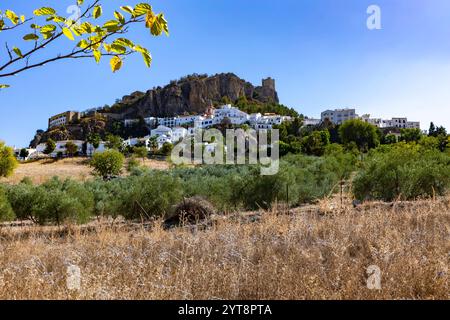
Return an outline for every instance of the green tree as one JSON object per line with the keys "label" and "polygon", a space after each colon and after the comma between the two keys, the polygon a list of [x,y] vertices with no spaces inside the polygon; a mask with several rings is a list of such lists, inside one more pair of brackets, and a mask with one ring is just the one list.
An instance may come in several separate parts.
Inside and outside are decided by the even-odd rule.
{"label": "green tree", "polygon": [[436,128],[433,122],[431,122],[430,125],[428,132],[428,136],[435,136],[436,130]]}
{"label": "green tree", "polygon": [[71,141],[69,141],[65,146],[67,155],[70,157],[73,157],[78,151],[78,146],[74,143]]}
{"label": "green tree", "polygon": [[322,131],[314,131],[309,135],[303,138],[301,144],[301,149],[305,154],[317,156],[321,156],[325,153],[325,149],[330,143],[330,135],[327,129]]}
{"label": "green tree", "polygon": [[50,138],[51,139],[48,139],[46,143],[46,147],[44,151],[45,154],[49,155],[54,152],[54,151],[56,147],[56,145],[55,141]]}
{"label": "green tree", "polygon": [[15,215],[10,204],[6,193],[3,187],[0,184],[0,222],[5,221],[10,221],[14,219]]}
{"label": "green tree", "polygon": [[160,151],[162,155],[170,156],[168,155],[170,155],[172,151],[174,146],[170,143],[166,143],[168,142],[164,143]]}
{"label": "green tree", "polygon": [[155,136],[151,137],[150,137],[148,144],[148,146],[151,150],[153,154],[154,153],[158,150],[158,138]]}
{"label": "green tree", "polygon": [[95,173],[101,176],[105,180],[112,176],[119,175],[123,167],[125,158],[122,153],[116,150],[112,149],[104,152],[94,154],[90,164],[94,169]]}
{"label": "green tree", "polygon": [[[152,60],[150,52],[145,48],[126,38],[131,26],[140,24],[149,30],[151,35],[158,36],[164,33],[168,35],[168,24],[164,17],[163,13],[155,13],[149,3],[141,3],[134,6],[122,6],[114,12],[114,19],[110,20],[107,14],[103,15],[102,0],[96,0],[89,4],[85,5],[83,0],[77,0],[77,4],[81,10],[81,14],[75,18],[63,18],[64,14],[58,14],[55,9],[48,7],[39,8],[33,11],[33,15],[28,17],[18,14],[8,9],[4,11],[4,15],[0,14],[0,32],[24,29],[20,40],[24,42],[13,47],[6,44],[6,53],[1,55],[9,57],[0,67],[0,78],[12,77],[25,71],[43,66],[56,61],[71,59],[93,58],[98,64],[102,57],[109,57],[112,71],[116,72],[121,68],[125,57],[134,53],[141,53],[146,66],[150,67]],[[53,46],[61,50],[65,50],[53,56],[46,54]],[[57,41],[59,38],[71,41],[74,45],[65,49],[65,45]],[[0,84],[0,90],[10,86],[6,84]],[[26,33],[26,29],[33,31]]]}
{"label": "green tree", "polygon": [[145,157],[146,159],[148,155],[148,151],[146,147],[144,146],[140,146],[142,147],[135,147],[133,148],[133,152],[136,157],[142,158],[142,162],[144,163],[145,161]]}
{"label": "green tree", "polygon": [[23,148],[22,148],[19,155],[21,157],[19,158],[26,159],[29,155],[29,151],[27,149]]}
{"label": "green tree", "polygon": [[0,177],[7,177],[11,175],[18,164],[12,148],[8,147],[3,143],[5,142],[0,141]]}
{"label": "green tree", "polygon": [[423,135],[420,129],[414,128],[415,129],[411,129],[407,128],[409,129],[401,129],[401,132],[400,141],[411,142],[419,142],[420,140]]}
{"label": "green tree", "polygon": [[120,136],[112,135],[108,135],[106,138],[107,143],[106,144],[107,148],[112,149],[119,150],[117,151],[122,151],[124,146],[123,144],[123,140]]}
{"label": "green tree", "polygon": [[90,144],[91,144],[94,149],[95,150],[99,148],[101,139],[99,134],[97,133],[92,133],[88,135],[86,141]]}
{"label": "green tree", "polygon": [[398,139],[396,135],[392,134],[387,134],[389,135],[386,135],[384,140],[385,144],[394,144],[398,142]]}
{"label": "green tree", "polygon": [[364,121],[357,119],[345,121],[339,128],[339,133],[340,139],[343,144],[347,146],[355,143],[360,152],[366,152],[370,149],[377,147],[380,143],[379,138],[376,127]]}

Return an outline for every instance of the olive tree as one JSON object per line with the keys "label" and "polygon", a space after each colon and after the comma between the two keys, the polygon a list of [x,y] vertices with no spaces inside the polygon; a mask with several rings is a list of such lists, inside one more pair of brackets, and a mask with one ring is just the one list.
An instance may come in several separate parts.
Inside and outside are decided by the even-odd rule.
{"label": "olive tree", "polygon": [[120,174],[124,163],[124,158],[123,154],[116,150],[111,149],[104,152],[94,154],[90,164],[94,169],[95,173],[101,176],[105,180],[112,176]]}

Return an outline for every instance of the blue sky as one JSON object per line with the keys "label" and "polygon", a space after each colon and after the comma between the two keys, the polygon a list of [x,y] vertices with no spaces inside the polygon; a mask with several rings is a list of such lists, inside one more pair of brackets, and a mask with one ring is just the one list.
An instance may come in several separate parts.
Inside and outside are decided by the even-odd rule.
{"label": "blue sky", "polygon": [[[236,0],[150,0],[155,11],[163,11],[170,25],[171,37],[154,38],[136,27],[130,37],[150,49],[154,59],[152,68],[147,70],[139,56],[127,58],[123,70],[113,75],[106,60],[99,65],[90,60],[60,62],[24,73],[12,78],[2,78],[0,82],[11,84],[11,89],[0,91],[0,138],[10,145],[27,146],[36,129],[46,129],[48,116],[68,110],[80,110],[112,103],[117,99],[136,90],[144,91],[191,73],[209,73],[231,72],[258,85],[262,78],[269,76],[275,78],[281,102],[311,117],[318,117],[323,109],[334,107],[356,107],[360,114],[369,113],[377,117],[407,116],[412,120],[420,120],[424,130],[433,121],[450,129],[450,1],[446,0]],[[8,8],[27,15],[35,8],[51,5],[67,17],[66,9],[74,0],[45,1],[41,0],[1,0],[0,10]],[[381,8],[382,30],[368,30],[366,26],[367,6],[375,4]],[[0,36],[0,63],[6,58],[3,49],[4,42],[24,48],[23,42],[18,38],[25,33],[3,32]],[[106,13],[123,4],[135,4],[143,1],[104,0]],[[55,48],[49,48],[48,55],[67,50],[72,45],[69,40],[61,39]]]}

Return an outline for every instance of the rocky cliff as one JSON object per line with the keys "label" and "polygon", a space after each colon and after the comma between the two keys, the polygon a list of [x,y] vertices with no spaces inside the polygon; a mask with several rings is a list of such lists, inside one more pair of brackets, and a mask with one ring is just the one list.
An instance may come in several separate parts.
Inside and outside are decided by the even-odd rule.
{"label": "rocky cliff", "polygon": [[72,139],[83,140],[91,133],[98,133],[103,137],[110,133],[116,134],[127,137],[132,133],[113,129],[116,122],[125,119],[144,117],[166,117],[189,114],[203,114],[211,105],[218,106],[226,101],[233,103],[237,100],[245,97],[246,101],[258,104],[278,104],[279,101],[275,86],[275,80],[270,78],[262,80],[262,86],[255,86],[231,73],[225,73],[212,76],[193,74],[172,82],[167,86],[154,88],[146,92],[135,92],[120,99],[112,106],[84,116],[80,122],[61,127],[55,128],[49,131],[38,130],[29,146],[35,147],[40,143],[46,142],[50,138],[54,140],[68,140]]}
{"label": "rocky cliff", "polygon": [[233,102],[242,97],[263,103],[279,103],[278,97],[275,87],[275,81],[272,79],[264,79],[261,86],[255,86],[231,73],[219,74],[213,76],[199,75],[193,75],[185,77],[177,81],[173,81],[168,85],[163,88],[159,87],[148,91],[144,94],[138,92],[131,95],[123,97],[119,111],[125,118],[141,116],[152,116],[161,117],[200,113],[205,112],[208,107],[215,104],[220,104],[224,99],[228,99]]}

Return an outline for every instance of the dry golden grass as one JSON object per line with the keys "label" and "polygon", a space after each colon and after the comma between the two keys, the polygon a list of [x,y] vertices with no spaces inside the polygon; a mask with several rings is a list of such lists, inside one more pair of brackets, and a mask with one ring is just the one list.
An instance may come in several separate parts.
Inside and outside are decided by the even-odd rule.
{"label": "dry golden grass", "polygon": [[[43,234],[36,231],[27,234],[12,231],[13,227],[0,229],[0,299],[450,299],[450,221],[449,198],[390,206],[382,204],[373,204],[355,209],[349,206],[329,212],[322,211],[318,205],[292,210],[289,215],[278,215],[275,211],[261,213],[259,221],[248,224],[231,218],[218,220],[214,227],[203,231],[187,228],[165,231],[159,227],[160,221],[150,230],[123,225],[98,227],[94,230],[83,232],[76,228],[70,236]],[[366,285],[366,269],[374,264],[381,269],[381,290],[369,290]],[[72,264],[81,269],[81,290],[68,290],[66,283],[67,269]]]}
{"label": "dry golden grass", "polygon": [[[56,161],[51,159],[19,164],[18,168],[14,172],[13,176],[6,178],[0,178],[0,183],[8,183],[17,184],[25,177],[29,177],[36,184],[40,184],[46,182],[54,176],[59,177],[63,179],[70,178],[80,181],[85,181],[93,177],[92,173],[92,169],[88,164],[88,160],[85,158],[69,158]],[[144,163],[139,159],[139,164],[149,168],[160,170],[165,170],[169,168],[169,162],[161,161],[147,159]],[[126,164],[123,170],[124,175],[126,175]]]}

